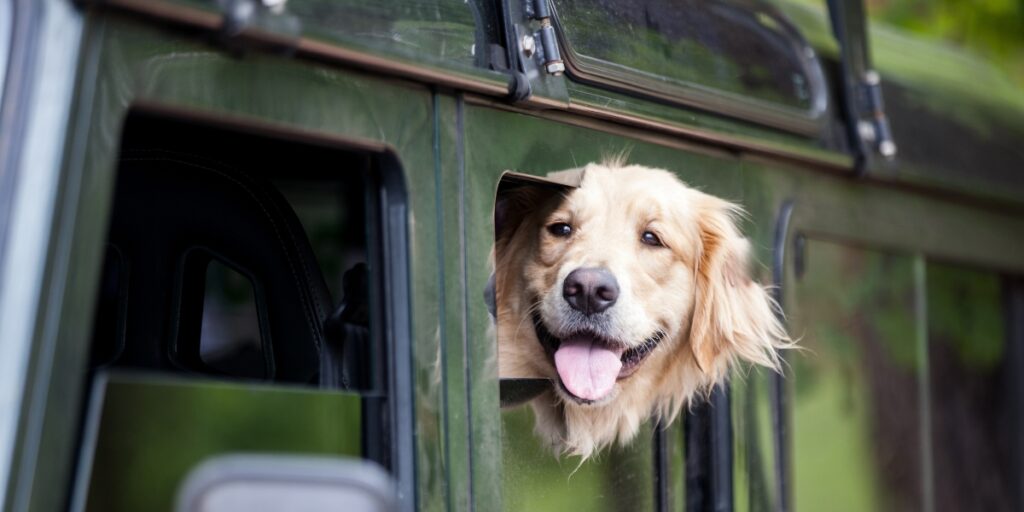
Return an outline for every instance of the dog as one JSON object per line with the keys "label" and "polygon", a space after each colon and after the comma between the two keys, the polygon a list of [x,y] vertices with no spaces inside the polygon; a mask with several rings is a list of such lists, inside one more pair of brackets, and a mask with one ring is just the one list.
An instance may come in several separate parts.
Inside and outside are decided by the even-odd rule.
{"label": "dog", "polygon": [[529,402],[535,412],[536,432],[556,452],[588,457],[613,442],[628,443],[648,418],[671,422],[690,399],[724,381],[736,363],[745,361],[779,371],[779,350],[793,346],[778,316],[778,307],[764,287],[753,281],[748,270],[749,245],[736,226],[743,214],[740,206],[687,186],[669,171],[611,161],[583,167],[580,187],[555,194],[532,186],[514,190],[501,199],[496,211],[495,284],[499,375],[549,378],[553,385]]}

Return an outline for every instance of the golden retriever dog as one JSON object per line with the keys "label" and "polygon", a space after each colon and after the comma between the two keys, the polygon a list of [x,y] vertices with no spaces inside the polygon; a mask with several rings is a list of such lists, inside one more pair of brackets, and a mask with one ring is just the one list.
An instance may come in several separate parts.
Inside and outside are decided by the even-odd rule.
{"label": "golden retriever dog", "polygon": [[776,314],[777,307],[764,288],[752,281],[748,269],[749,244],[736,228],[741,207],[689,187],[667,171],[615,162],[585,166],[579,188],[553,194],[531,187],[512,191],[499,206],[495,261],[496,322],[499,339],[499,372],[502,377],[536,377],[550,379],[553,386],[529,402],[536,413],[536,432],[557,451],[587,457],[612,442],[627,443],[649,417],[671,422],[690,398],[724,380],[737,362],[746,361],[779,370],[779,350],[792,344]]}

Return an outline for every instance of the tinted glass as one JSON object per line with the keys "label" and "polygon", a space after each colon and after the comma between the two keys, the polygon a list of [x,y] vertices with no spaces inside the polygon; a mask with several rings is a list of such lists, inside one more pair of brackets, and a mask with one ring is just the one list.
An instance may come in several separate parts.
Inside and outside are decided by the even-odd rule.
{"label": "tinted glass", "polygon": [[604,76],[616,75],[654,89],[676,88],[670,90],[681,95],[696,92],[718,91],[734,98],[749,98],[805,111],[814,110],[817,79],[808,68],[808,56],[788,21],[769,4],[712,0],[631,0],[625,1],[555,0],[559,25],[580,69]]}
{"label": "tinted glass", "polygon": [[[371,340],[368,258],[368,238],[374,235],[366,217],[372,201],[368,181],[369,159],[364,155],[279,140],[134,113],[127,121],[110,234],[110,244],[96,311],[93,363],[155,370],[200,372],[209,375],[367,389],[381,379],[379,345]],[[346,313],[324,328],[326,319],[345,302]],[[344,285],[348,271],[354,286]]]}
{"label": "tinted glass", "polygon": [[901,175],[913,180],[973,193],[982,193],[1017,200],[1024,191],[1019,171],[1024,160],[1024,148],[1018,143],[1024,137],[1024,11],[1019,2],[957,2],[934,0],[888,0],[865,3],[872,20],[869,36],[874,63],[881,72],[885,105],[901,160]]}
{"label": "tinted glass", "polygon": [[1013,371],[1020,372],[1022,368],[1013,366],[1007,339],[1001,280],[997,274],[948,265],[930,264],[928,268],[928,331],[932,449],[936,511],[986,510],[995,511],[1020,510],[1016,501],[1020,480],[1013,477],[1015,447],[1021,431],[1014,427],[1014,413],[1017,397],[1013,387]]}
{"label": "tinted glass", "polygon": [[[898,27],[920,39],[941,40],[948,46],[967,50],[971,59],[983,59],[999,67],[1016,84],[1018,91],[1024,94],[1024,9],[1018,1],[999,1],[959,2],[944,0],[880,0],[865,3],[869,17],[889,27]],[[880,27],[872,34],[875,38],[871,43],[886,45],[888,35],[877,33],[887,29]],[[943,67],[945,63],[933,62],[931,64]]]}
{"label": "tinted glass", "polygon": [[793,359],[795,389],[793,427],[795,496],[798,509],[861,510],[1019,510],[1019,435],[1021,348],[1012,346],[1007,328],[1005,278],[995,273],[830,243],[810,242],[807,246],[805,274],[798,279],[789,316],[805,350]]}
{"label": "tinted glass", "polygon": [[805,270],[794,287],[787,305],[791,333],[799,337],[802,350],[789,355],[794,393],[792,403],[793,492],[796,510],[916,510],[921,508],[922,471],[921,462],[924,363],[919,356],[919,331],[915,319],[915,278],[913,257],[812,240],[806,244]]}
{"label": "tinted glass", "polygon": [[802,36],[814,47],[823,54],[832,57],[837,57],[839,49],[833,34],[826,0],[766,0],[781,11],[799,30]]}

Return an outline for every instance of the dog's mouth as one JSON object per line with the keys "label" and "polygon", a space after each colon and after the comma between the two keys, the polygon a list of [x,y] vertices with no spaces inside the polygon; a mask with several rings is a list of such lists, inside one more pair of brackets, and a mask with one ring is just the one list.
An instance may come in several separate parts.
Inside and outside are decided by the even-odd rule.
{"label": "dog's mouth", "polygon": [[633,374],[642,362],[650,355],[665,336],[664,331],[658,330],[638,346],[627,348],[625,344],[607,338],[590,330],[582,330],[560,338],[554,336],[544,324],[538,312],[532,315],[535,332],[546,353],[554,362],[562,388],[578,402],[586,404],[597,402],[608,396],[612,391],[617,381]]}

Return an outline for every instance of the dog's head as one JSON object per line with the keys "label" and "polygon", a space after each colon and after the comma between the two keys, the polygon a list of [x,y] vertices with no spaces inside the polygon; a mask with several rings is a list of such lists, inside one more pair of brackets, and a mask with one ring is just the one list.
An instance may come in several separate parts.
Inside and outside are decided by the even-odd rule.
{"label": "dog's head", "polygon": [[534,402],[540,432],[559,448],[585,455],[615,439],[626,441],[651,414],[673,417],[689,397],[721,381],[738,358],[774,368],[778,365],[777,349],[789,342],[765,290],[750,279],[748,271],[748,244],[735,227],[740,207],[683,185],[672,173],[638,166],[587,165],[580,187],[563,194],[544,196],[536,191],[523,191],[506,199],[503,216],[516,218],[498,231],[496,281],[498,302],[499,364],[503,375],[530,375],[551,378],[554,391]]}

